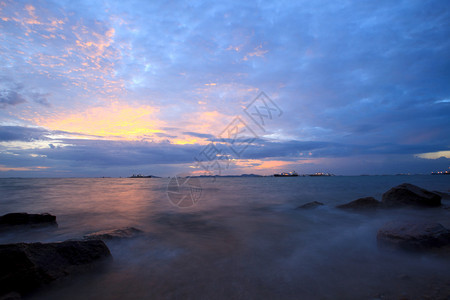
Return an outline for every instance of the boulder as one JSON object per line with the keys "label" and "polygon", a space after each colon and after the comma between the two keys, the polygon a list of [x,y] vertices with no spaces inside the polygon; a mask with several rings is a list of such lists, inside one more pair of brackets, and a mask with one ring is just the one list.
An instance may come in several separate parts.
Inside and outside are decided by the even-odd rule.
{"label": "boulder", "polygon": [[395,248],[406,250],[420,251],[436,249],[445,247],[446,248],[450,246],[450,230],[437,223],[417,223],[396,221],[387,223],[380,229],[378,230],[377,237],[378,244],[382,246],[389,246]]}
{"label": "boulder", "polygon": [[392,188],[388,191],[383,194],[382,198],[382,202],[384,206],[389,207],[412,206],[433,207],[441,206],[441,196],[435,193],[426,190],[414,185],[406,183],[400,185]]}
{"label": "boulder", "polygon": [[143,231],[133,227],[126,227],[117,229],[110,230],[106,230],[100,231],[85,235],[84,238],[90,240],[90,239],[109,240],[113,239],[130,238],[135,237],[143,233]]}
{"label": "boulder", "polygon": [[358,199],[342,205],[337,206],[337,208],[343,209],[362,210],[370,210],[377,209],[381,207],[381,202],[372,197],[363,197],[365,198],[360,198]]}
{"label": "boulder", "polygon": [[310,202],[302,205],[296,208],[297,209],[309,209],[316,208],[316,207],[324,205],[323,203],[316,201],[312,201],[314,202]]}
{"label": "boulder", "polygon": [[438,191],[434,191],[432,192],[442,197],[440,198],[443,199],[450,200],[450,194],[443,192]]}
{"label": "boulder", "polygon": [[26,243],[8,244],[0,245],[0,296],[13,292],[21,294],[25,294],[39,287],[72,273],[80,271],[91,265],[93,263],[110,257],[111,255],[109,250],[103,241],[97,240],[92,240],[88,241],[69,241],[53,243]]}
{"label": "boulder", "polygon": [[29,225],[33,226],[44,225],[56,225],[56,216],[47,213],[39,214],[17,213],[10,213],[0,217],[0,226],[5,227],[3,226],[24,225]]}

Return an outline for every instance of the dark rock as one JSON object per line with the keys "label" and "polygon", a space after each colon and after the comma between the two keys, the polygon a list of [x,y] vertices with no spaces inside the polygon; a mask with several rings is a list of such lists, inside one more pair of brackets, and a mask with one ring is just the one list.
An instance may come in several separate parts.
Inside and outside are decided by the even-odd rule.
{"label": "dark rock", "polygon": [[1,296],[0,295],[0,300],[21,300],[22,298],[20,294],[16,292],[12,292],[5,295]]}
{"label": "dark rock", "polygon": [[420,251],[429,250],[450,246],[450,230],[437,223],[414,223],[400,222],[396,221],[385,224],[377,233],[377,240],[380,245],[406,250]]}
{"label": "dark rock", "polygon": [[297,209],[309,209],[316,208],[316,207],[324,205],[323,203],[316,201],[312,201],[314,202],[310,202],[302,205],[296,208]]}
{"label": "dark rock", "polygon": [[130,238],[135,237],[143,233],[143,231],[133,227],[125,227],[123,228],[111,230],[106,230],[92,233],[84,236],[85,239],[92,239],[107,240],[125,238]]}
{"label": "dark rock", "polygon": [[0,245],[0,295],[4,295],[13,292],[24,294],[69,274],[80,271],[86,268],[96,261],[110,257],[111,255],[109,250],[103,241],[97,240],[92,240],[88,241],[69,241],[54,243],[21,243]]}
{"label": "dark rock", "polygon": [[442,199],[450,200],[450,194],[444,192],[434,191],[432,192],[440,196],[441,196]]}
{"label": "dark rock", "polygon": [[343,209],[364,210],[371,209],[369,210],[380,208],[381,204],[381,202],[372,197],[363,197],[365,198],[360,198],[356,200],[349,202],[349,203],[337,206],[337,208]]}
{"label": "dark rock", "polygon": [[382,202],[384,206],[388,207],[411,206],[418,206],[435,207],[441,205],[441,196],[435,193],[426,190],[411,184],[405,183],[398,186],[392,188],[388,191],[383,194],[382,198]]}
{"label": "dark rock", "polygon": [[17,213],[10,213],[0,217],[0,226],[26,225],[32,225],[30,226],[39,225],[56,225],[56,216],[47,213],[39,214]]}

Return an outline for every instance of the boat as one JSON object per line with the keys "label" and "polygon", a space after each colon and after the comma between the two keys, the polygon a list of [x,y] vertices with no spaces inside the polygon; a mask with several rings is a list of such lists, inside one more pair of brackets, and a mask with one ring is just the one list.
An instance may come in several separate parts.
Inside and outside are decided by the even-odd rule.
{"label": "boat", "polygon": [[295,177],[300,175],[294,171],[290,172],[287,172],[277,173],[272,176],[279,177]]}
{"label": "boat", "polygon": [[431,175],[450,175],[450,171],[438,171],[436,172],[432,172]]}
{"label": "boat", "polygon": [[313,174],[308,175],[311,176],[334,176],[333,174],[320,172],[317,172]]}

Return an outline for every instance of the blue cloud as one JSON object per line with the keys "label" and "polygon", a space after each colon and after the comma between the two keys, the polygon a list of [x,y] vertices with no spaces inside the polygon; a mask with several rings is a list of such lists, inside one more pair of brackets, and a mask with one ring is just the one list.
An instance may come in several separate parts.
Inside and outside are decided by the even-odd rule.
{"label": "blue cloud", "polygon": [[15,91],[2,91],[0,95],[0,108],[4,109],[8,107],[9,106],[13,106],[26,102],[22,95],[21,95]]}
{"label": "blue cloud", "polygon": [[[307,158],[324,158],[329,165],[334,158],[339,172],[368,168],[361,165],[356,157],[373,157],[373,170],[377,162],[389,171],[386,161],[401,161],[404,168],[410,163],[425,171],[425,163],[446,167],[447,160],[432,161],[413,158],[418,153],[449,150],[450,79],[450,2],[441,0],[423,1],[414,0],[405,2],[379,1],[340,1],[214,2],[200,1],[102,2],[82,1],[12,2],[1,9],[0,32],[4,38],[0,47],[0,58],[4,63],[0,68],[0,114],[3,124],[37,125],[35,121],[102,103],[125,102],[135,105],[150,105],[159,108],[158,118],[165,124],[153,135],[170,140],[182,134],[218,142],[217,133],[200,129],[202,120],[192,120],[201,113],[215,111],[231,118],[242,113],[242,109],[263,89],[283,110],[283,116],[273,121],[243,153],[244,159],[275,159],[293,161]],[[197,145],[176,145],[166,142],[154,143],[105,141],[102,137],[88,136],[91,140],[66,139],[61,141],[72,146],[60,147],[50,136],[58,133],[75,136],[75,133],[18,126],[2,126],[0,130],[0,141],[48,140],[55,148],[27,150],[22,155],[38,152],[47,157],[54,167],[81,164],[85,166],[137,166],[141,163],[171,165],[190,163],[203,146]],[[32,12],[26,9],[28,3],[34,6]]]}

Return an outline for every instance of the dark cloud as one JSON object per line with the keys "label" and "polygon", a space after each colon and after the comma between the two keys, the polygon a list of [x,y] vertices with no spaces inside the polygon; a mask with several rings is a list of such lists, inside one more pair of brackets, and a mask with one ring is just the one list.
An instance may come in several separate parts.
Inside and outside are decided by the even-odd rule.
{"label": "dark cloud", "polygon": [[15,126],[0,126],[0,141],[21,141],[30,142],[28,141],[47,139],[45,136],[50,132],[42,128],[27,127]]}
{"label": "dark cloud", "polygon": [[83,140],[59,140],[70,145],[62,147],[51,146],[47,149],[40,149],[33,152],[44,155],[49,159],[63,161],[67,161],[72,164],[87,166],[107,167],[122,166],[156,165],[187,163],[193,163],[195,154],[200,151],[200,145],[173,145],[164,143],[142,142],[105,141]]}
{"label": "dark cloud", "polygon": [[31,93],[33,94],[31,96],[34,102],[46,107],[50,107],[51,105],[48,99],[48,96],[50,96],[50,94]]}
{"label": "dark cloud", "polygon": [[200,133],[192,132],[183,132],[184,135],[187,135],[195,137],[209,139],[209,140],[214,139],[216,138],[213,135],[209,134]]}
{"label": "dark cloud", "polygon": [[15,91],[4,91],[0,92],[0,108],[4,109],[8,107],[9,106],[15,106],[22,103],[26,102],[25,98],[22,95]]}

